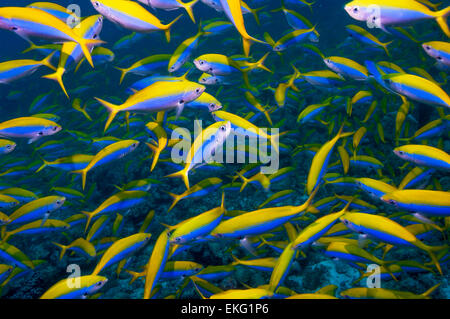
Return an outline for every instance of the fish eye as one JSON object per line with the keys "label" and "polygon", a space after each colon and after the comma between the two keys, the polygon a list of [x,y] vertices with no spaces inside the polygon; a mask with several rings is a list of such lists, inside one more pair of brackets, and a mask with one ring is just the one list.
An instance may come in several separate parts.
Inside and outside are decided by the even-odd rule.
{"label": "fish eye", "polygon": [[61,203],[60,199],[59,201],[58,199],[56,202],[57,205],[60,205]]}
{"label": "fish eye", "polygon": [[13,28],[12,26],[10,30],[12,31],[16,31],[19,29],[17,27],[13,26]]}
{"label": "fish eye", "polygon": [[182,238],[179,237],[175,238],[176,243],[177,242],[180,242],[182,240],[180,239]]}
{"label": "fish eye", "polygon": [[404,155],[405,154],[404,151],[399,151],[399,153],[398,151],[399,155]]}
{"label": "fish eye", "polygon": [[43,132],[38,132],[39,137],[40,136],[43,136]]}
{"label": "fish eye", "polygon": [[184,100],[180,100],[179,103],[180,104],[184,104]]}
{"label": "fish eye", "polygon": [[387,201],[389,202],[388,203],[392,205],[396,205],[396,201],[392,199],[391,199]]}
{"label": "fish eye", "polygon": [[212,66],[211,68],[210,66],[209,71],[212,72],[213,70]]}
{"label": "fish eye", "polygon": [[200,93],[200,89],[197,88],[195,92],[198,93]]}
{"label": "fish eye", "polygon": [[133,148],[137,147],[137,144],[135,143],[133,144],[132,145]]}
{"label": "fish eye", "polygon": [[343,220],[344,225],[348,225],[349,224],[348,220],[343,219],[345,220]]}
{"label": "fish eye", "polygon": [[53,128],[53,131],[57,131],[58,129],[57,125],[56,127],[55,125]]}
{"label": "fish eye", "polygon": [[6,145],[7,150],[8,149],[11,149],[12,145],[8,145],[10,144]]}
{"label": "fish eye", "polygon": [[96,39],[97,38],[97,34],[94,34],[93,39]]}
{"label": "fish eye", "polygon": [[355,13],[358,13],[359,11],[359,9],[356,5],[353,9],[354,14]]}
{"label": "fish eye", "polygon": [[102,284],[102,282],[100,281],[96,283],[96,286],[101,286]]}
{"label": "fish eye", "polygon": [[431,50],[431,47],[427,45],[428,46],[425,46],[426,51],[427,50]]}
{"label": "fish eye", "polygon": [[442,58],[443,57],[439,56],[438,55],[437,60],[442,60]]}
{"label": "fish eye", "polygon": [[203,65],[204,63],[203,59],[202,61],[201,59],[199,62],[200,65]]}
{"label": "fish eye", "polygon": [[99,6],[101,4],[97,1],[95,1],[94,4],[95,6]]}
{"label": "fish eye", "polygon": [[223,131],[227,130],[226,129],[226,127],[224,125],[219,128]]}

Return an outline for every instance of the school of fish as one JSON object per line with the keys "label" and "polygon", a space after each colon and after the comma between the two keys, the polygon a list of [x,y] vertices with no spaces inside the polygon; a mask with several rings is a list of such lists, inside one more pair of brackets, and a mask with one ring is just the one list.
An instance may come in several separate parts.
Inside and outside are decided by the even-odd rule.
{"label": "school of fish", "polygon": [[[331,5],[326,0],[188,0],[89,0],[66,7],[54,1],[0,7],[0,37],[11,38],[10,55],[2,51],[0,66],[0,292],[1,298],[84,299],[108,298],[299,299],[411,299],[450,298],[450,96],[450,35],[448,2],[429,0],[347,0]],[[367,279],[378,277],[382,286],[369,287]],[[332,270],[348,277],[339,281],[327,272]],[[246,145],[228,143],[241,137]]]}

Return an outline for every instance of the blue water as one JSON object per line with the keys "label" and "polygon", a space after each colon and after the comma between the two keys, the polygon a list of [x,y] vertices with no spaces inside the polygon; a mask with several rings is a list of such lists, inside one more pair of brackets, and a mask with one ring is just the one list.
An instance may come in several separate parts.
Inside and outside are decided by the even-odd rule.
{"label": "blue water", "polygon": [[[164,228],[163,224],[174,225],[220,205],[221,192],[218,188],[200,197],[183,199],[168,213],[172,199],[166,192],[182,194],[186,189],[181,179],[164,178],[179,169],[170,166],[170,151],[165,151],[151,174],[152,151],[144,144],[151,138],[144,124],[155,120],[156,113],[131,114],[130,130],[126,129],[124,113],[120,113],[113,121],[107,134],[102,133],[107,115],[106,109],[95,101],[94,96],[120,105],[127,99],[126,88],[144,77],[130,73],[119,86],[120,72],[113,67],[127,67],[136,61],[154,54],[172,54],[182,41],[196,34],[198,28],[182,10],[168,11],[148,9],[166,24],[183,12],[183,16],[171,30],[171,42],[167,43],[163,32],[148,33],[130,47],[115,51],[115,60],[91,69],[85,61],[77,73],[68,69],[63,79],[70,96],[69,102],[56,82],[40,78],[52,71],[43,67],[30,76],[0,87],[0,122],[39,113],[52,113],[60,117],[61,132],[30,144],[24,139],[13,139],[18,145],[13,152],[0,156],[0,174],[13,167],[27,167],[19,176],[0,176],[0,188],[19,187],[32,191],[39,197],[53,195],[52,187],[67,187],[82,192],[87,198],[83,201],[68,199],[62,208],[51,214],[51,219],[64,220],[83,211],[93,211],[125,184],[138,179],[151,178],[162,182],[152,186],[145,202],[129,210],[108,213],[106,225],[94,241],[110,237],[123,238],[137,233],[150,210],[154,210],[155,214],[147,231],[152,234],[150,244],[129,258],[118,276],[114,265],[103,270],[100,274],[109,280],[99,291],[98,298],[143,298],[144,282],[141,278],[130,284],[131,275],[124,270],[141,272],[151,256],[155,241]],[[302,72],[327,69],[321,58],[297,44],[285,51],[281,57],[273,51],[264,63],[273,73],[260,70],[249,74],[250,83],[257,89],[252,94],[264,105],[276,108],[270,116],[281,132],[295,130],[279,140],[288,147],[279,157],[279,168],[294,167],[294,174],[273,183],[268,191],[256,184],[250,184],[242,191],[225,191],[225,206],[227,210],[253,211],[270,196],[282,190],[294,189],[294,195],[270,206],[300,205],[307,199],[305,185],[313,156],[307,152],[292,153],[298,147],[310,144],[322,145],[335,135],[346,114],[346,100],[361,90],[370,90],[378,104],[373,116],[363,124],[370,102],[354,105],[346,131],[355,131],[363,125],[368,129],[357,155],[371,155],[385,164],[380,172],[362,167],[351,167],[347,174],[343,173],[338,152],[334,150],[330,162],[341,175],[386,180],[397,186],[414,165],[401,168],[406,163],[391,152],[397,145],[395,139],[395,120],[402,100],[396,95],[385,92],[367,83],[348,80],[341,86],[333,90],[318,89],[298,79],[294,82],[300,91],[288,90],[285,107],[277,107],[272,89],[293,75],[292,63]],[[319,43],[305,42],[316,47],[326,56],[342,56],[362,63],[366,60],[394,62],[403,68],[422,67],[449,93],[448,72],[441,73],[434,65],[434,60],[425,54],[420,44],[396,38],[379,30],[369,30],[383,42],[395,40],[389,47],[392,56],[350,38],[344,27],[349,24],[366,25],[351,18],[343,8],[347,1],[317,0],[312,9],[287,2],[287,6],[308,18],[320,34]],[[102,249],[93,257],[68,251],[60,262],[60,249],[51,242],[68,245],[78,238],[86,238],[85,219],[68,230],[46,234],[18,235],[8,238],[8,243],[18,248],[31,260],[45,261],[33,271],[24,272],[1,286],[1,298],[38,298],[54,284],[68,277],[67,265],[78,264],[82,276],[91,274],[101,258]],[[299,293],[312,293],[327,285],[337,285],[336,298],[344,290],[367,285],[365,279],[355,284],[361,272],[347,262],[326,257],[322,248],[308,247],[294,262],[281,285]],[[37,173],[43,158],[48,161],[75,154],[95,154],[101,149],[94,147],[90,139],[112,136],[122,139],[136,139],[140,141],[138,149],[123,158],[90,171],[83,192],[79,175],[49,167]],[[233,262],[232,254],[240,259],[256,258],[237,241],[212,240],[198,243],[169,260],[194,261],[204,266],[229,264]],[[450,298],[449,265],[445,258],[441,262],[443,277],[430,265],[434,272],[404,272],[397,281],[383,279],[381,287],[421,294],[437,283],[441,286],[432,294],[433,298]],[[262,40],[265,31],[276,41],[292,30],[281,12],[270,12],[280,6],[279,0],[264,1],[247,1],[251,8],[265,7],[258,13],[262,25],[257,25],[251,14],[245,15],[245,26],[250,35]],[[185,67],[175,74],[180,76],[192,65],[188,79],[196,82],[202,73],[193,66],[193,59],[203,54],[214,53],[230,56],[243,55],[241,36],[232,28],[222,35],[214,35],[204,39]],[[230,86],[207,86],[205,91],[218,98],[227,111],[243,117],[249,115],[244,95],[246,88],[239,78],[237,84]],[[211,283],[222,289],[245,289],[244,284],[254,288],[270,283],[271,273],[237,265],[232,276]],[[12,32],[0,29],[1,48],[0,62],[18,59],[42,59],[46,57],[36,52],[20,53],[28,47],[27,42]],[[355,195],[378,208],[375,214],[392,217],[396,210],[353,188],[324,183],[314,201],[337,194],[350,196]],[[405,121],[410,131],[402,130],[401,137],[412,136],[416,130],[439,116],[435,107],[412,101],[411,109]],[[198,169],[189,176],[191,186],[207,178],[220,177],[226,185],[245,164],[228,163],[221,169]],[[322,113],[318,118],[326,124],[315,121],[300,126],[295,119],[307,105],[322,103],[330,96],[339,97],[332,110]],[[422,42],[433,40],[448,41],[434,20],[420,22],[414,26],[414,36]],[[393,247],[384,260],[412,260],[424,264],[430,262],[429,255],[417,248]],[[100,36],[109,50],[121,38],[132,33],[105,19]],[[214,122],[210,115],[185,108],[178,125],[194,131],[194,119],[203,119],[203,128]],[[438,169],[421,187],[449,192],[450,187],[449,173]],[[193,7],[197,24],[215,18],[227,21],[226,16],[199,2]],[[184,278],[159,281],[160,289],[155,298],[163,298],[178,292]],[[441,135],[426,139],[425,144],[450,152],[449,130]],[[307,218],[291,221],[299,231],[333,210],[329,209],[316,214],[306,213]],[[436,230],[423,241],[431,246],[448,245],[448,229],[445,236]],[[256,61],[272,48],[259,44],[253,44],[250,51],[251,61]],[[279,257],[280,253],[263,244],[257,251],[257,258]],[[267,241],[288,241],[286,231],[281,228],[268,233]],[[83,17],[97,14],[89,1],[77,1]],[[71,106],[77,97],[93,120],[89,121]],[[180,298],[201,298],[191,284],[180,293]],[[31,103],[44,92],[49,94],[45,102],[34,110],[30,110]],[[259,114],[251,122],[260,127],[269,126],[263,114]],[[32,1],[2,1],[1,6],[26,6]],[[49,141],[60,141],[57,146],[36,152],[35,148]],[[113,234],[113,224],[120,213],[124,222],[117,232]],[[384,253],[373,242],[368,251],[380,258]],[[441,227],[449,226],[442,216],[432,220]],[[345,146],[351,157],[353,138],[348,137]],[[384,129],[385,143],[380,140],[377,125]],[[72,1],[53,1],[65,7]],[[9,217],[15,209],[2,211]],[[410,222],[396,218],[405,227]],[[36,44],[48,44],[48,41],[37,40]],[[158,74],[169,75],[164,68]]]}

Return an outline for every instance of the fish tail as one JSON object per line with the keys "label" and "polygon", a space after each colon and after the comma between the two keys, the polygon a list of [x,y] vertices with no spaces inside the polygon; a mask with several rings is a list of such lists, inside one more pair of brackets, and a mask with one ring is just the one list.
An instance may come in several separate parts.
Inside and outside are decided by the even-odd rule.
{"label": "fish tail", "polygon": [[271,52],[267,52],[260,60],[256,62],[256,67],[264,70],[268,72],[273,73],[273,71],[268,68],[263,64],[267,58],[270,53]]}
{"label": "fish tail", "polygon": [[39,47],[32,42],[30,41],[27,42],[31,45],[28,48],[21,52],[22,54],[38,49]]}
{"label": "fish tail", "polygon": [[275,46],[275,42],[268,32],[264,32],[264,38],[269,45],[273,47]]}
{"label": "fish tail", "polygon": [[130,280],[129,284],[131,285],[135,280],[141,276],[141,274],[140,273],[125,269],[125,271],[131,275],[133,277]]}
{"label": "fish tail", "polygon": [[119,70],[121,73],[121,75],[119,83],[120,84],[122,83],[124,78],[126,75],[128,71],[128,69],[124,68],[115,67],[115,69]]}
{"label": "fish tail", "polygon": [[158,147],[150,143],[146,143],[146,144],[153,152],[153,159],[150,170],[152,172],[159,158],[160,152],[158,149]]}
{"label": "fish tail", "polygon": [[85,188],[87,172],[88,171],[84,169],[82,170],[78,170],[70,172],[76,174],[81,174],[82,178],[82,189],[84,190]]}
{"label": "fish tail", "polygon": [[383,44],[383,48],[388,56],[390,57],[391,56],[389,51],[387,47],[389,45],[395,41],[390,41],[388,42]]}
{"label": "fish tail", "polygon": [[448,7],[442,10],[436,12],[436,20],[439,25],[448,38],[449,36],[450,38],[450,31],[449,27],[447,23],[447,19],[450,14],[450,6],[448,6]]}
{"label": "fish tail", "polygon": [[172,210],[173,208],[179,201],[181,199],[179,195],[169,192],[165,192],[173,198],[173,201],[171,205],[168,210],[168,212]]}
{"label": "fish tail", "polygon": [[82,64],[85,60],[84,56],[82,59],[80,59],[79,63],[77,65],[74,70],[74,73],[77,73]]}
{"label": "fish tail", "polygon": [[429,289],[425,292],[422,294],[421,295],[425,297],[430,297],[428,296],[432,294],[430,293],[432,293],[442,284],[440,283],[437,284]]}
{"label": "fish tail", "polygon": [[61,248],[60,257],[59,255],[59,260],[63,260],[62,259],[66,252],[68,248],[69,247],[55,242],[52,242],[52,243],[60,248]]}
{"label": "fish tail", "polygon": [[40,61],[41,64],[48,67],[49,68],[55,71],[57,70],[51,63],[51,59],[52,59],[54,55],[57,51],[54,51],[47,56],[47,57]]}
{"label": "fish tail", "polygon": [[[192,8],[198,1],[199,0],[193,0],[193,1],[185,3],[183,3],[183,6],[189,16],[195,25],[195,23],[196,23]],[[181,1],[180,2],[181,4]]]}
{"label": "fish tail", "polygon": [[449,246],[437,246],[433,247],[429,246],[425,246],[424,248],[427,252],[435,265],[440,274],[443,275],[443,273],[441,267],[437,258],[435,254],[436,251],[438,251],[449,248],[447,247]]}
{"label": "fish tail", "polygon": [[264,112],[263,112],[267,120],[272,127],[273,125],[273,124],[269,111],[270,113],[269,105],[266,105],[264,108]]}
{"label": "fish tail", "polygon": [[92,119],[89,114],[88,114],[86,110],[88,105],[86,102],[83,108],[82,107],[82,112],[86,118],[90,121],[92,121]]}
{"label": "fish tail", "polygon": [[81,211],[82,214],[86,215],[87,219],[85,229],[85,234],[87,230],[91,221],[93,216],[95,216],[91,213],[93,212]]}
{"label": "fish tail", "polygon": [[170,32],[172,25],[178,21],[182,16],[183,15],[180,15],[177,17],[171,22],[167,25],[166,24],[165,34],[167,42],[169,43],[170,41],[171,35],[170,37]]}
{"label": "fish tail", "polygon": [[240,192],[242,192],[244,188],[245,188],[248,183],[248,179],[240,173],[238,172],[235,173],[241,178],[243,182],[240,189]]}
{"label": "fish tail", "polygon": [[98,98],[95,98],[98,102],[104,106],[109,112],[109,116],[105,125],[104,132],[106,132],[106,131],[115,117],[118,112],[120,111],[120,107],[119,106],[108,102]]}
{"label": "fish tail", "polygon": [[77,41],[79,43],[84,55],[91,66],[92,67],[94,67],[92,58],[89,47],[87,45],[92,46],[96,44],[100,44],[105,43],[104,41],[95,39],[84,39],[82,38]]}
{"label": "fish tail", "polygon": [[7,240],[11,237],[12,233],[11,232],[7,232],[3,231],[3,229],[7,228],[5,227],[3,227],[2,231],[2,238],[1,242],[3,243],[7,242]]}
{"label": "fish tail", "polygon": [[258,12],[265,8],[267,6],[263,6],[258,8],[252,9],[250,10],[257,24],[260,25],[260,21],[259,19]]}
{"label": "fish tail", "polygon": [[181,177],[187,189],[189,189],[189,179],[188,175],[189,171],[186,169],[184,169],[177,172],[176,173],[170,174],[164,177]]}
{"label": "fish tail", "polygon": [[41,156],[41,161],[42,159],[43,163],[35,172],[36,173],[40,172],[43,169],[50,164],[49,163],[49,162],[44,159]]}
{"label": "fish tail", "polygon": [[243,37],[243,47],[245,56],[248,57],[250,52],[250,47],[253,41],[254,42],[261,43],[263,44],[267,44],[267,42],[260,40],[250,36],[251,35],[245,35],[247,36]]}
{"label": "fish tail", "polygon": [[222,192],[222,196],[221,205],[220,207],[225,211],[226,210],[225,207],[225,192]]}
{"label": "fish tail", "polygon": [[44,78],[52,80],[57,81],[62,89],[67,98],[70,99],[63,82],[62,76],[63,76],[65,70],[62,68],[58,68],[55,73],[47,75],[42,76],[42,78]]}

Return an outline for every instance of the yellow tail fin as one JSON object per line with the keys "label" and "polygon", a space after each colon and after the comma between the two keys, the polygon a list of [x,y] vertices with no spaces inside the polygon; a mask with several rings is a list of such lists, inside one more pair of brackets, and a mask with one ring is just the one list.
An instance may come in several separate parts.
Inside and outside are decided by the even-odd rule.
{"label": "yellow tail fin", "polygon": [[92,67],[94,67],[91,54],[88,45],[102,44],[105,43],[105,42],[101,40],[91,39],[86,39],[80,38],[77,42],[80,46],[84,54],[84,55],[91,66]]}
{"label": "yellow tail fin", "polygon": [[85,187],[87,174],[87,170],[83,169],[84,170],[78,170],[70,172],[76,174],[81,174],[82,178],[82,188],[84,192]]}
{"label": "yellow tail fin", "polygon": [[59,260],[62,260],[63,256],[64,256],[66,251],[69,246],[64,246],[66,245],[59,244],[55,242],[52,242],[52,243],[60,248],[61,248],[60,257],[59,255]]}
{"label": "yellow tail fin", "polygon": [[180,2],[183,6],[183,7],[186,11],[189,16],[195,25],[195,23],[196,23],[192,8],[198,1],[199,0],[193,0],[193,1],[185,3],[181,2],[183,1],[177,1]]}
{"label": "yellow tail fin", "polygon": [[175,18],[172,22],[165,26],[166,27],[164,31],[165,31],[165,33],[166,39],[169,44],[170,40],[170,31],[173,24],[179,20],[182,16],[183,15],[179,15],[179,16]]}
{"label": "yellow tail fin", "polygon": [[81,211],[82,214],[86,215],[87,219],[87,220],[85,228],[85,234],[87,230],[91,221],[93,216],[92,212]]}
{"label": "yellow tail fin", "polygon": [[54,52],[50,53],[47,57],[40,61],[41,64],[48,67],[49,68],[55,71],[58,70],[51,64],[51,60],[56,52],[55,50]]}
{"label": "yellow tail fin", "polygon": [[448,38],[449,36],[450,38],[450,31],[449,27],[447,23],[447,19],[450,14],[450,6],[442,10],[436,12],[436,20],[439,25]]}
{"label": "yellow tail fin", "polygon": [[95,99],[105,107],[109,112],[109,116],[105,125],[104,132],[106,132],[106,131],[115,117],[116,115],[120,110],[120,106],[110,103],[101,99],[95,97]]}
{"label": "yellow tail fin", "polygon": [[164,177],[181,177],[183,181],[184,182],[187,189],[189,189],[190,188],[189,183],[189,176],[188,178],[189,171],[186,169],[184,169],[172,174],[170,174]]}
{"label": "yellow tail fin", "polygon": [[165,192],[173,198],[173,201],[167,212],[171,211],[176,204],[181,200],[180,195],[174,194],[175,193]]}
{"label": "yellow tail fin", "polygon": [[122,83],[124,78],[126,75],[128,71],[128,69],[116,67],[114,68],[118,70],[121,72],[121,75],[119,83],[120,84]]}
{"label": "yellow tail fin", "polygon": [[47,75],[42,76],[42,78],[44,78],[52,80],[57,81],[62,89],[67,98],[70,99],[70,98],[65,88],[62,77],[65,71],[63,68],[58,68],[58,69],[55,73]]}

